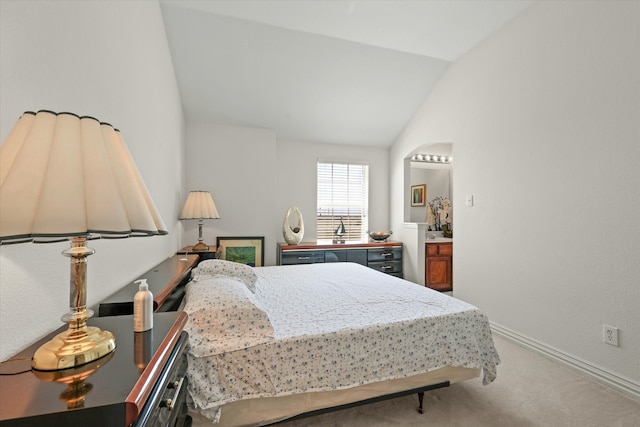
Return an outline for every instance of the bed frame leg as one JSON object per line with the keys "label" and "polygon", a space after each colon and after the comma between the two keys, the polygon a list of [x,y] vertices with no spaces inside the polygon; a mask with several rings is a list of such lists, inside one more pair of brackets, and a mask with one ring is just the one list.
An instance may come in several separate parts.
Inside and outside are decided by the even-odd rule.
{"label": "bed frame leg", "polygon": [[418,395],[419,405],[418,409],[418,413],[422,414],[424,413],[423,408],[424,392],[419,392]]}

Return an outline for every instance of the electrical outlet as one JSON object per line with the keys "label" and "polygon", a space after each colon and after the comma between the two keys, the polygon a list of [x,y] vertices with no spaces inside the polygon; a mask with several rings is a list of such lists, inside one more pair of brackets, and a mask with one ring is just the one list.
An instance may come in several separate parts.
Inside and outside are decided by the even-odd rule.
{"label": "electrical outlet", "polygon": [[603,342],[610,345],[618,347],[618,328],[606,325],[603,325]]}

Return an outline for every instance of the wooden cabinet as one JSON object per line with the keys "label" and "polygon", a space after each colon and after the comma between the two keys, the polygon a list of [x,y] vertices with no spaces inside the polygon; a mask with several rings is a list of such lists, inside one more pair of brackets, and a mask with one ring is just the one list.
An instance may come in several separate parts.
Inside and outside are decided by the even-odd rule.
{"label": "wooden cabinet", "polygon": [[[38,346],[63,330],[66,326],[44,338],[17,355],[2,366],[2,379],[0,383],[0,425],[4,427],[15,426],[77,426],[114,427],[163,425],[182,426],[190,421],[186,411],[186,348],[188,336],[183,330],[188,316],[183,312],[154,313],[154,326],[152,330],[140,333],[133,332],[133,316],[114,316],[89,319],[88,324],[112,332],[116,339],[116,350],[95,362],[72,369],[37,373],[30,370],[30,360]],[[68,386],[61,382],[73,378],[77,379],[75,385]],[[14,375],[7,374],[22,372]]]}
{"label": "wooden cabinet", "polygon": [[426,243],[425,252],[425,286],[440,291],[452,291],[452,253],[453,243]]}
{"label": "wooden cabinet", "polygon": [[288,245],[284,243],[277,243],[277,265],[286,265],[320,263],[341,262],[355,262],[398,277],[403,277],[402,262],[402,256],[403,246],[401,242],[372,242],[366,243],[323,244],[311,243],[302,243],[298,245]]}

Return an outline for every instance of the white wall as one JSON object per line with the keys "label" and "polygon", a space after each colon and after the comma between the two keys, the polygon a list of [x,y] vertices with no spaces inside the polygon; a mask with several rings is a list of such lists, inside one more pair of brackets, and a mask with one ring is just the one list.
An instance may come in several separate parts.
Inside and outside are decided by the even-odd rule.
{"label": "white wall", "polygon": [[[202,231],[205,243],[215,245],[217,236],[265,236],[265,265],[276,265],[276,244],[283,241],[282,225],[287,209],[291,206],[298,206],[302,212],[305,230],[303,241],[316,241],[315,213],[316,209],[316,163],[319,158],[340,160],[367,161],[370,166],[370,229],[388,230],[389,218],[388,199],[389,189],[387,149],[300,142],[280,141],[273,130],[226,126],[191,122],[187,126],[187,190],[210,190],[222,219],[206,221]],[[197,226],[195,222],[185,225],[186,231],[182,241],[185,246],[197,242]]]}
{"label": "white wall", "polygon": [[[186,181],[188,190],[210,190],[221,219],[205,221],[203,228],[204,243],[215,246],[217,237],[248,236],[265,236],[265,265],[275,265],[275,244],[277,236],[273,226],[277,222],[274,212],[274,203],[276,192],[276,145],[275,132],[267,129],[244,128],[202,123],[188,122],[187,127],[187,162]],[[198,237],[197,221],[187,221],[182,241],[184,246],[194,244]]]}
{"label": "white wall", "polygon": [[[640,2],[554,2],[538,2],[451,66],[391,150],[392,225],[397,228],[402,221],[403,157],[426,141],[453,141],[454,246],[454,295],[481,307],[495,324],[589,368],[593,372],[602,372],[619,385],[640,393],[640,190],[640,25]],[[620,327],[620,348],[602,343],[603,323]],[[465,208],[464,199],[466,194],[474,194],[475,207]]]}
{"label": "white wall", "polygon": [[282,234],[282,222],[289,206],[298,206],[301,210],[305,219],[305,230],[304,241],[315,241],[317,234],[315,219],[317,204],[317,159],[362,162],[369,164],[369,230],[389,231],[389,170],[388,149],[354,146],[284,141],[279,140],[277,149],[278,153],[278,165],[277,169],[278,179],[277,209],[278,219],[279,241],[283,241]]}
{"label": "white wall", "polygon": [[[93,116],[120,129],[153,199],[169,231],[169,236],[111,241],[106,240],[92,241],[90,245],[97,253],[88,259],[88,305],[94,305],[176,251],[179,238],[178,211],[183,199],[184,120],[159,5],[154,1],[105,1],[101,2],[55,1],[1,1],[0,9],[0,139],[4,140],[21,114],[28,110],[49,109]],[[69,309],[69,260],[60,254],[68,245],[60,243],[41,245],[27,244],[0,246],[0,360],[7,358],[40,337],[62,325],[59,317]]]}

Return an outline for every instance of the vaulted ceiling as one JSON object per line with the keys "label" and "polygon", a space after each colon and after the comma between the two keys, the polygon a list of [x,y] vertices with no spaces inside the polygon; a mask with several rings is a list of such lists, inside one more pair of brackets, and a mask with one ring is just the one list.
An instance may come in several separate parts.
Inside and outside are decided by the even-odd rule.
{"label": "vaulted ceiling", "polygon": [[287,140],[389,147],[395,140],[451,63],[529,6],[534,1],[422,0],[365,1],[185,0],[161,0],[161,7],[184,110],[188,120],[230,125],[275,129],[279,139]]}

